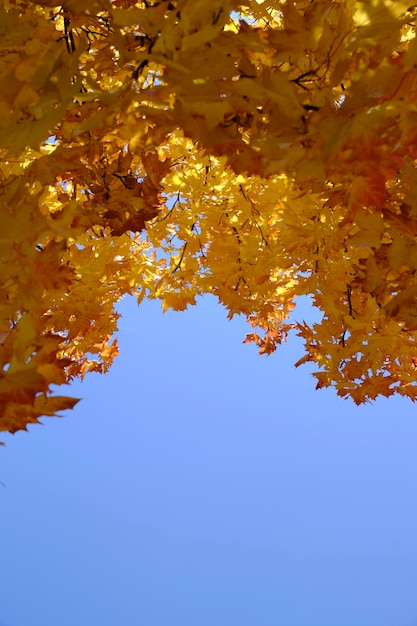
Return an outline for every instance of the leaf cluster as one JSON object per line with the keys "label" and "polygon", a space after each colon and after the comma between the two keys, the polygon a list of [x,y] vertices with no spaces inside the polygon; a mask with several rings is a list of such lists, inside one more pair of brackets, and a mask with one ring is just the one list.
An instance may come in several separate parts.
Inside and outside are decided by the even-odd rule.
{"label": "leaf cluster", "polygon": [[[3,0],[0,4],[0,77],[4,86],[0,98],[0,416],[0,428],[11,432],[75,404],[75,399],[50,394],[50,388],[92,371],[106,372],[117,352],[115,303],[126,293],[161,300],[164,309],[183,310],[205,292],[215,294],[231,315],[245,314],[253,328],[246,339],[268,355],[294,330],[305,342],[305,356],[299,361],[316,363],[317,387],[332,386],[358,403],[392,393],[416,397],[417,143],[415,8],[403,1],[287,0],[280,1],[184,0],[131,2],[126,0],[69,0],[65,5],[27,0]],[[308,295],[323,315],[320,323],[296,322],[292,313],[298,296]]]}

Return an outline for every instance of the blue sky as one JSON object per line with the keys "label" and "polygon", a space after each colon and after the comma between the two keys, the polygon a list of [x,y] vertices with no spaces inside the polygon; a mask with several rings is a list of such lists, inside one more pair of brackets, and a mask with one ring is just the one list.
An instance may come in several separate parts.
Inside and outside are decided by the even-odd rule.
{"label": "blue sky", "polygon": [[248,329],[244,320],[227,321],[223,308],[207,297],[199,305],[183,313],[161,314],[158,303],[145,303],[138,308],[131,298],[121,302],[120,341],[121,355],[107,377],[94,375],[72,386],[71,393],[85,399],[62,419],[44,419],[45,426],[31,426],[30,432],[3,437],[8,445],[0,451],[1,573],[0,626],[312,626],[417,626],[417,501],[416,497],[417,439],[416,406],[401,399],[380,400],[362,408],[336,397],[332,390],[316,391],[308,368],[291,366],[301,355],[301,346],[295,339],[268,358],[258,356],[255,347],[241,344]]}

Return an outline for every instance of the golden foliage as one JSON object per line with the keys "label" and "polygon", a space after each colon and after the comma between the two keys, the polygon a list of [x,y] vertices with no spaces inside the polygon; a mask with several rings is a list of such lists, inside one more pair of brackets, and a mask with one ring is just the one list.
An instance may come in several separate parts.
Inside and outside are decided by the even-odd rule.
{"label": "golden foliage", "polygon": [[[305,0],[211,0],[143,0],[135,3],[127,0],[68,0],[65,5],[33,0],[0,1],[0,207],[1,298],[0,305],[0,429],[14,431],[75,404],[75,399],[50,395],[50,388],[91,371],[106,372],[117,352],[115,303],[126,293],[161,300],[163,308],[184,309],[203,293],[213,293],[232,315],[244,313],[254,329],[246,338],[268,355],[293,329],[305,340],[305,355],[299,362],[317,363],[317,387],[333,385],[341,396],[351,396],[356,403],[395,393],[416,398],[417,282],[417,96],[415,8],[403,1]],[[297,296],[309,295],[322,314],[321,322],[312,325],[290,321]]]}

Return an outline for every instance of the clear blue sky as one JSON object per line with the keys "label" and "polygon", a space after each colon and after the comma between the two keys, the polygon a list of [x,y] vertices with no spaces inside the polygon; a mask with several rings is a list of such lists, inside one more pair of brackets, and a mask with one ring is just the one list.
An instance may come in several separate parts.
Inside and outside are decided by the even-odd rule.
{"label": "clear blue sky", "polygon": [[0,601],[0,626],[352,626],[417,626],[417,408],[409,402],[391,398],[361,407],[338,398],[331,390],[316,392],[308,369],[291,367],[302,351],[296,340],[269,358],[257,356],[256,349],[241,343],[248,328],[242,319],[228,322],[223,309],[209,298],[187,312],[161,315],[158,303],[146,303],[138,309],[130,298],[121,303],[120,341],[121,355],[107,377],[93,375],[70,390],[85,399],[62,419],[44,419],[45,425],[30,427],[30,432],[3,437],[8,446],[0,451],[1,568]]}

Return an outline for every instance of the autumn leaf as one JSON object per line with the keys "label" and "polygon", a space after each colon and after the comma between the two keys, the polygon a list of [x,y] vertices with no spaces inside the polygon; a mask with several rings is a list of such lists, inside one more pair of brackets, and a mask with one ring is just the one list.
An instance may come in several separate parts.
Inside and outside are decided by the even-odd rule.
{"label": "autumn leaf", "polygon": [[[417,233],[415,27],[416,7],[405,2],[275,1],[268,3],[227,1],[119,2],[69,0],[63,8],[50,2],[5,2],[0,8],[0,76],[5,87],[0,96],[0,428],[12,432],[74,406],[76,399],[51,394],[51,385],[60,385],[93,371],[106,373],[116,355],[117,303],[124,294],[160,299],[163,309],[184,310],[206,292],[215,295],[231,317],[243,313],[252,328],[244,342],[254,343],[262,354],[270,354],[296,330],[306,351],[297,364],[316,364],[317,388],[333,386],[339,394],[357,403],[397,393],[415,400]],[[319,312],[320,323],[297,322],[294,305],[299,296],[309,296]]]}

